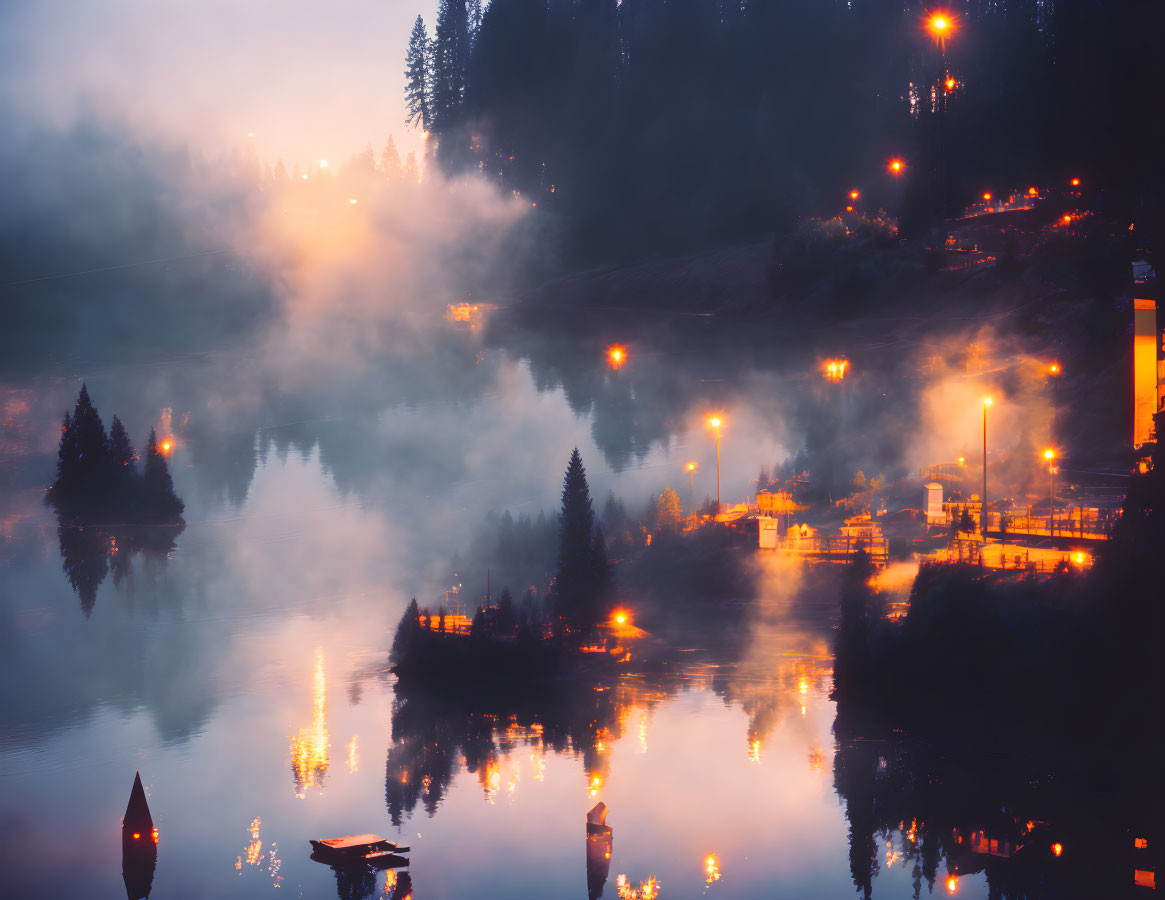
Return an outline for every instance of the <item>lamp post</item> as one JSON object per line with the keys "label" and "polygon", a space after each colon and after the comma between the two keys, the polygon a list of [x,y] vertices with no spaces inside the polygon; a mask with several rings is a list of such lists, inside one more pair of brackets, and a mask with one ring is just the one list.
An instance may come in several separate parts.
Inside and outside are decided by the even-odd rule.
{"label": "lamp post", "polygon": [[987,428],[988,410],[993,400],[987,396],[983,400],[983,479],[981,525],[981,530],[985,544],[987,536]]}
{"label": "lamp post", "polygon": [[1054,450],[1050,448],[1044,451],[1044,458],[1049,462],[1050,486],[1049,527],[1049,532],[1050,536],[1054,536],[1055,531],[1054,526],[1054,480],[1055,467],[1054,462],[1056,454]]}
{"label": "lamp post", "polygon": [[686,463],[686,468],[690,476],[690,512],[694,518],[696,514],[694,503],[694,473],[697,467],[697,463],[693,461]]}
{"label": "lamp post", "polygon": [[713,416],[708,420],[708,424],[715,430],[716,448],[716,515],[720,510],[720,428],[723,421],[717,416]]}

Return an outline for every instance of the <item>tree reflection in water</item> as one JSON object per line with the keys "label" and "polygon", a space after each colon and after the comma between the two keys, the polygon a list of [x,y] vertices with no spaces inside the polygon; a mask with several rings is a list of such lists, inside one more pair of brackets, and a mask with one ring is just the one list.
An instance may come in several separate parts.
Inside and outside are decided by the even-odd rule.
{"label": "tree reflection in water", "polygon": [[1140,791],[1121,790],[1119,773],[1090,771],[1087,750],[1074,759],[1066,753],[1051,761],[1047,753],[1017,749],[1004,753],[963,740],[914,741],[896,732],[861,731],[840,719],[836,726],[835,787],[847,810],[851,877],[860,895],[869,899],[874,879],[883,867],[910,867],[913,877],[913,897],[919,899],[924,881],[928,892],[957,893],[960,877],[984,872],[992,900],[1079,896],[1104,897],[1130,896],[1136,879],[1159,870],[1162,831],[1159,799],[1148,785],[1156,776],[1147,776]]}
{"label": "tree reflection in water", "polygon": [[58,534],[63,570],[72,588],[77,594],[86,617],[93,612],[98,589],[111,571],[115,585],[120,585],[129,576],[133,557],[140,554],[146,559],[163,560],[168,558],[175,548],[176,540],[185,528],[185,524],[163,525],[121,525],[97,524],[80,517],[72,517],[58,511]]}

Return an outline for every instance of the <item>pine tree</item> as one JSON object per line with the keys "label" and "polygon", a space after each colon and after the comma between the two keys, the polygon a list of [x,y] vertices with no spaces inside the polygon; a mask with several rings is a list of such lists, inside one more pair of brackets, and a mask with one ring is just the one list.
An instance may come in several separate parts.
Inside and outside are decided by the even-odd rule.
{"label": "pine tree", "polygon": [[142,497],[145,516],[161,519],[175,519],[180,517],[184,509],[184,505],[174,492],[173,485],[164,454],[158,444],[155,430],[151,429],[147,446],[143,476]]}
{"label": "pine tree", "polygon": [[431,46],[423,18],[418,14],[410,36],[406,56],[406,81],[405,96],[407,113],[406,124],[420,126],[422,130],[432,130],[431,84],[432,62],[430,55]]}
{"label": "pine tree", "polygon": [[596,529],[592,543],[591,550],[592,588],[596,613],[599,620],[605,618],[604,614],[609,606],[613,584],[612,568],[607,555],[606,541],[601,524]]}
{"label": "pine tree", "polygon": [[433,81],[431,110],[433,122],[432,131],[443,133],[450,131],[456,123],[462,102],[465,84],[465,71],[469,53],[468,15],[465,0],[439,0],[432,63]]}
{"label": "pine tree", "polygon": [[655,520],[658,527],[666,531],[676,531],[683,518],[683,509],[680,499],[674,490],[667,486],[657,499],[655,510]]}
{"label": "pine tree", "polygon": [[109,463],[114,471],[134,471],[135,454],[127,432],[119,418],[115,415],[111,424],[109,440]]}
{"label": "pine tree", "polygon": [[577,448],[572,453],[564,476],[559,523],[559,547],[555,585],[557,611],[568,623],[586,629],[598,623],[597,611],[593,607],[593,573],[591,565],[591,543],[594,524],[594,515],[584,466]]}
{"label": "pine tree", "polygon": [[379,163],[379,169],[381,176],[391,181],[398,180],[401,176],[401,160],[394,138],[390,135],[380,156]]}
{"label": "pine tree", "polygon": [[420,626],[418,620],[420,616],[420,612],[415,596],[410,601],[398,624],[390,654],[390,661],[395,664],[403,661],[415,647],[417,638],[420,633]]}
{"label": "pine tree", "polygon": [[76,431],[70,413],[66,411],[61,428],[61,436],[58,453],[57,474],[57,481],[54,487],[54,491],[63,490],[65,485],[73,474],[77,456],[76,439]]}
{"label": "pine tree", "polygon": [[83,384],[73,413],[73,426],[75,435],[76,469],[81,489],[90,492],[95,489],[108,451],[108,439],[102,422],[97,410],[93,405],[85,384]]}

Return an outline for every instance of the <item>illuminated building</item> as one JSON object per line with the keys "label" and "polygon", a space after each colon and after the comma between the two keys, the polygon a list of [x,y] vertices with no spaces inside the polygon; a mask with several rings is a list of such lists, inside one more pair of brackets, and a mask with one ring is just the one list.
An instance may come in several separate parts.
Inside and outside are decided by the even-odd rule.
{"label": "illuminated building", "polygon": [[1156,317],[1156,302],[1148,299],[1134,299],[1134,337],[1133,358],[1134,404],[1133,444],[1136,450],[1153,439],[1153,416],[1159,407]]}

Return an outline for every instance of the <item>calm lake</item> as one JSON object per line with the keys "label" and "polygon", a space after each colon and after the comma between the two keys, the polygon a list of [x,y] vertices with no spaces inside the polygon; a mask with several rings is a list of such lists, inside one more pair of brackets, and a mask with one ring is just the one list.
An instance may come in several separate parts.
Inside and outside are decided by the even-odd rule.
{"label": "calm lake", "polygon": [[[402,717],[387,660],[393,629],[408,600],[475,604],[487,592],[486,571],[453,572],[489,512],[553,515],[568,453],[580,447],[598,507],[611,489],[637,508],[670,483],[687,506],[715,492],[715,447],[702,420],[711,407],[726,415],[720,487],[726,503],[743,501],[758,468],[790,453],[776,412],[808,378],[645,349],[617,373],[604,366],[601,343],[543,352],[554,364],[486,343],[473,332],[445,322],[411,350],[370,365],[282,374],[251,348],[49,366],[9,374],[4,382],[0,485],[0,674],[6,687],[0,714],[0,879],[5,897],[124,897],[119,829],[135,773],[140,770],[159,837],[153,897],[391,896],[394,875],[354,885],[310,858],[309,839],[369,831],[410,846],[412,889],[417,898],[587,897],[585,813],[601,799],[614,835],[602,896],[632,895],[653,877],[661,897],[854,897],[850,824],[836,769],[849,771],[844,792],[865,794],[899,760],[895,751],[862,744],[856,766],[840,758],[830,693],[832,596],[804,608],[794,593],[799,574],[758,562],[756,610],[739,654],[718,662],[692,634],[687,664],[657,678],[634,677],[537,708],[443,719],[420,706]],[[125,564],[96,560],[84,546],[67,550],[77,591],[62,566],[63,536],[42,496],[53,477],[60,415],[72,406],[83,378],[107,425],[116,412],[139,447],[150,427],[163,428],[173,442],[170,464],[187,523],[168,553],[139,552]],[[857,841],[874,863],[873,896],[908,897],[955,888],[936,846],[923,851],[918,821],[873,821]],[[988,896],[982,873],[958,879],[959,897]],[[693,488],[684,466],[699,463]],[[667,374],[683,362],[683,383]]]}

